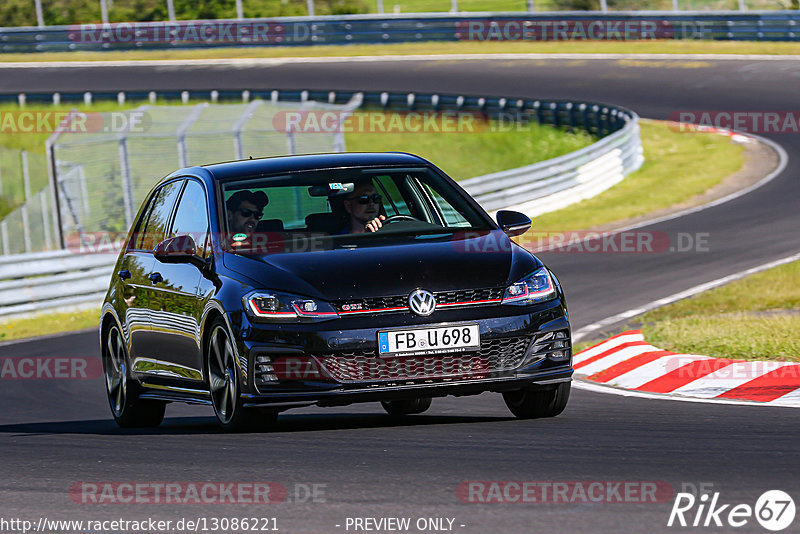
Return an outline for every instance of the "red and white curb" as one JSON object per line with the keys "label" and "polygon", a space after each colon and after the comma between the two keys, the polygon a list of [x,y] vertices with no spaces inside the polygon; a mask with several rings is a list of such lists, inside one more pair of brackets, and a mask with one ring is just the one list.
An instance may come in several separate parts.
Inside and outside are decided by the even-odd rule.
{"label": "red and white curb", "polygon": [[638,392],[654,393],[686,398],[726,401],[744,401],[777,406],[791,406],[800,407],[800,364],[788,362],[735,360],[688,354],[679,354],[659,349],[645,342],[641,331],[634,330],[621,333],[575,355],[572,360],[576,376],[601,384]]}

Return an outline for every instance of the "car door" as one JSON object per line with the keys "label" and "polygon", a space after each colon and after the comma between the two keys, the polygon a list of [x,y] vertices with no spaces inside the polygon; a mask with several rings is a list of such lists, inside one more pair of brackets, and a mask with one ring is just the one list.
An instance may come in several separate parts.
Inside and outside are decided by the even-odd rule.
{"label": "car door", "polygon": [[154,258],[151,252],[143,249],[147,223],[157,203],[157,199],[162,190],[158,189],[151,197],[148,204],[137,221],[116,275],[119,298],[116,303],[117,311],[124,325],[123,331],[127,332],[129,344],[128,348],[132,361],[138,356],[152,356],[156,351],[149,338],[151,333],[149,308],[147,304],[148,293],[151,283],[148,276],[151,271]]}
{"label": "car door", "polygon": [[153,309],[160,305],[156,289],[157,279],[154,275],[155,259],[153,255],[153,249],[164,237],[173,210],[183,184],[183,179],[166,183],[157,190],[152,197],[142,224],[137,230],[135,249],[131,254],[129,269],[131,276],[128,284],[135,293],[136,308],[128,311],[126,315],[133,315],[137,320],[146,322],[146,328],[140,328],[136,333],[135,349],[131,351],[131,360],[132,371],[139,376],[144,375],[158,374],[160,365],[158,360],[160,337],[158,330],[153,327]]}
{"label": "car door", "polygon": [[[154,297],[151,322],[158,335],[157,357],[161,364],[160,374],[182,381],[202,381],[202,349],[199,325],[202,313],[202,303],[198,293],[202,273],[201,268],[192,263],[166,263],[155,258],[152,269],[155,282],[153,287]],[[186,181],[165,238],[188,235],[194,239],[197,245],[196,254],[200,257],[205,257],[209,226],[208,205],[203,183],[191,178]]]}

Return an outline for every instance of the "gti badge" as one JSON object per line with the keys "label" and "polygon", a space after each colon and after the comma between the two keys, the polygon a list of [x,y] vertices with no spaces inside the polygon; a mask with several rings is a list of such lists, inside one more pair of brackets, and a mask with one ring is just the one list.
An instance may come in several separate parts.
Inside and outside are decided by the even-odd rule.
{"label": "gti badge", "polygon": [[436,307],[436,301],[434,296],[431,292],[421,289],[417,289],[409,295],[409,308],[416,314],[422,316],[428,316],[432,314]]}

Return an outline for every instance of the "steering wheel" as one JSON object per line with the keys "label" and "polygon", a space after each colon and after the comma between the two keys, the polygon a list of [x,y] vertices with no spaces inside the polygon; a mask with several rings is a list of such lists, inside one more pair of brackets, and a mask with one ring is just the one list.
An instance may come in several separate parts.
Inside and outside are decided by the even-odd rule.
{"label": "steering wheel", "polygon": [[384,220],[382,222],[384,225],[399,221],[406,220],[417,221],[419,222],[420,220],[412,216],[402,214],[393,215],[388,217]]}

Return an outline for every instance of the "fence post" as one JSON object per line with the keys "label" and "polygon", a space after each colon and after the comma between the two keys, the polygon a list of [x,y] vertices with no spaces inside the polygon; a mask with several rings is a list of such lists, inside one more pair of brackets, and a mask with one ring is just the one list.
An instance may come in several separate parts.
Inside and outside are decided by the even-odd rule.
{"label": "fence post", "polygon": [[118,148],[120,163],[120,169],[123,194],[123,200],[126,225],[130,227],[133,221],[133,199],[131,179],[130,175],[129,158],[126,136],[121,136],[119,140]]}
{"label": "fence post", "polygon": [[458,0],[451,0],[451,9],[450,11],[455,13],[459,11],[458,8]]}
{"label": "fence post", "polygon": [[286,144],[287,142],[287,155],[294,155],[296,148],[294,136],[294,133],[291,126],[287,131]]}
{"label": "fence post", "polygon": [[672,5],[673,3],[673,11],[679,11],[680,9],[679,4],[679,0],[673,0]]}
{"label": "fence post", "polygon": [[527,11],[532,13],[533,12],[535,11],[534,0],[527,0],[526,4],[527,6]]}
{"label": "fence post", "polygon": [[24,201],[28,202],[26,201],[31,197],[30,178],[28,160],[28,154],[26,150],[21,150],[21,160],[23,181],[24,195]]}
{"label": "fence post", "polygon": [[243,13],[243,9],[242,0],[236,0],[235,5],[236,3],[236,8],[237,18],[238,20],[242,20],[244,18]]}
{"label": "fence post", "polygon": [[22,217],[23,225],[23,235],[25,251],[26,253],[31,251],[31,242],[30,233],[29,218],[27,206],[27,202],[20,207]]}
{"label": "fence post", "polygon": [[182,168],[188,166],[188,149],[186,145],[186,134],[189,128],[196,120],[202,112],[208,105],[207,103],[202,103],[194,106],[191,112],[187,116],[177,129],[176,133],[178,144],[178,148],[179,166]]}
{"label": "fence post", "polygon": [[608,10],[607,0],[600,0],[600,5],[602,13],[603,12],[607,12]]}
{"label": "fence post", "polygon": [[0,224],[0,236],[2,236],[3,248],[3,255],[10,255],[9,243],[8,239],[7,222],[3,220]]}
{"label": "fence post", "polygon": [[61,208],[58,190],[57,177],[57,164],[55,150],[55,142],[60,134],[56,131],[51,137],[46,140],[45,145],[47,157],[47,165],[52,201],[55,208],[53,214],[54,221],[53,222],[58,238],[58,246],[62,249],[66,248],[65,238],[61,221]]}
{"label": "fence post", "polygon": [[35,0],[35,9],[37,22],[37,26],[41,28],[45,26],[43,17],[43,13],[42,4],[41,0]]}
{"label": "fence post", "polygon": [[313,17],[314,15],[314,0],[307,0],[307,4],[308,16]]}
{"label": "fence post", "polygon": [[47,190],[43,190],[39,193],[41,204],[42,216],[42,220],[44,235],[44,239],[45,249],[51,249],[52,245],[50,229],[50,223],[48,215],[49,210],[47,204],[46,196]]}
{"label": "fence post", "polygon": [[100,0],[101,14],[101,18],[103,23],[107,24],[109,22],[107,4],[107,0]]}
{"label": "fence post", "polygon": [[384,13],[384,9],[383,0],[377,0],[377,13],[382,14]]}
{"label": "fence post", "polygon": [[249,120],[255,111],[264,101],[259,99],[251,102],[237,120],[234,124],[232,128],[234,136],[234,145],[235,159],[240,160],[244,159],[244,150],[242,138],[242,131]]}

